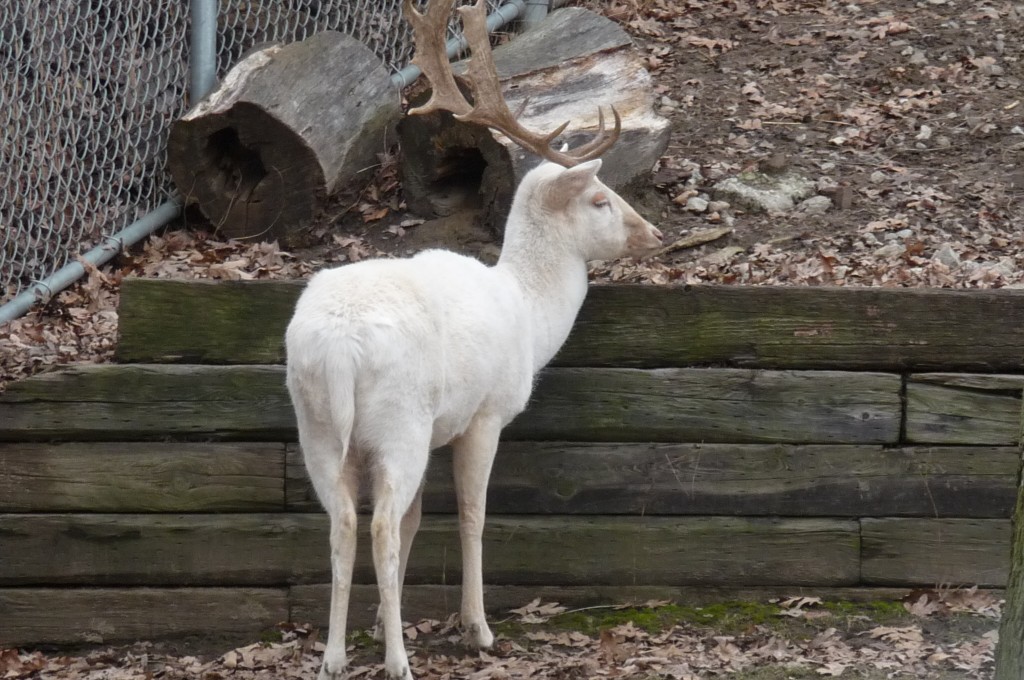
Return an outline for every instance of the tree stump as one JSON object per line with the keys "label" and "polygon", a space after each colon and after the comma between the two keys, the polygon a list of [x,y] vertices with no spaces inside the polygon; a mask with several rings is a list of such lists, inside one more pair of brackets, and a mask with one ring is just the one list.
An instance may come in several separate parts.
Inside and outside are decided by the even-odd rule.
{"label": "tree stump", "polygon": [[195,203],[223,236],[274,238],[293,244],[301,241],[301,228],[307,225],[327,196],[343,189],[356,188],[370,179],[377,154],[394,141],[393,129],[401,115],[400,95],[383,63],[356,38],[327,30],[298,43],[272,45],[248,54],[230,70],[218,88],[172,125],[168,143],[169,165],[175,182],[186,203]]}
{"label": "tree stump", "polygon": [[[612,104],[622,116],[622,131],[618,142],[605,153],[601,179],[617,190],[647,175],[668,144],[670,122],[654,113],[655,98],[651,78],[644,68],[628,34],[615,23],[586,9],[569,8],[556,11],[536,27],[492,51],[509,109],[515,111],[527,100],[520,122],[537,131],[550,131],[567,120],[571,123],[556,145],[566,142],[571,148],[585,142],[597,130],[599,105],[603,107],[608,122]],[[403,184],[408,205],[420,214],[443,216],[465,208],[483,208],[486,223],[498,228],[507,216],[514,190],[525,173],[541,161],[498,133],[477,125],[458,122],[447,111],[407,117],[398,125],[402,152]],[[465,65],[455,64],[453,70],[458,74]]]}
{"label": "tree stump", "polygon": [[1018,493],[1013,520],[1013,536],[1011,546],[1011,565],[999,633],[999,641],[996,651],[996,663],[995,680],[1019,680],[1024,677],[1024,474],[1018,473]]}

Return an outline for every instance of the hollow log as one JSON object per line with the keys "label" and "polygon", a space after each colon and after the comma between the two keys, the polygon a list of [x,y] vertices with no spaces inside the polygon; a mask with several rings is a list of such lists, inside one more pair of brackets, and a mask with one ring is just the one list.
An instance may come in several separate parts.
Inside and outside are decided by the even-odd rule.
{"label": "hollow log", "polygon": [[384,64],[358,40],[337,32],[325,31],[299,42],[256,49],[234,66],[215,90],[172,125],[168,142],[169,166],[175,182],[186,202],[195,203],[223,236],[275,238],[292,243],[301,241],[301,232],[326,197],[342,189],[355,189],[372,175],[366,170],[376,163],[376,156],[392,140],[394,127],[401,115],[400,97]]}
{"label": "hollow log", "polygon": [[[646,175],[667,147],[670,123],[655,113],[653,84],[632,44],[631,38],[616,23],[582,8],[568,8],[554,12],[536,28],[493,50],[495,64],[509,108],[515,112],[526,101],[520,120],[529,129],[547,132],[570,120],[567,130],[555,143],[556,148],[564,142],[571,148],[586,142],[597,130],[599,105],[610,119],[609,105],[614,105],[622,118],[622,131],[618,142],[605,153],[601,178],[618,190]],[[398,126],[402,152],[403,183],[409,207],[421,214],[442,216],[466,208],[483,208],[486,223],[494,227],[504,222],[514,190],[522,176],[541,160],[520,148],[503,135],[477,125],[459,122],[446,112],[406,117]],[[456,74],[465,69],[462,63],[454,65]]]}

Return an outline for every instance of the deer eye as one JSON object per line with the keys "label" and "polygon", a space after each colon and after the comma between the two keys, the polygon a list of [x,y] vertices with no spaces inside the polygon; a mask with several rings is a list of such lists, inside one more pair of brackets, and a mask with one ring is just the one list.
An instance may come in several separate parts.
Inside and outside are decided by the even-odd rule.
{"label": "deer eye", "polygon": [[601,208],[609,207],[610,203],[608,197],[603,193],[598,193],[592,196],[591,202],[594,207]]}

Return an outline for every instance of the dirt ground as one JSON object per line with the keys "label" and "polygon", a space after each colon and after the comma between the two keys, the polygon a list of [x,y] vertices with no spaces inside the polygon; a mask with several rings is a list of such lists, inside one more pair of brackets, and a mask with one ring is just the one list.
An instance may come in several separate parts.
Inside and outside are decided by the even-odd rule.
{"label": "dirt ground", "polygon": [[[915,591],[902,602],[834,602],[811,597],[793,597],[766,603],[726,603],[696,608],[658,600],[630,607],[604,606],[575,610],[535,600],[492,622],[497,638],[493,649],[481,653],[463,648],[455,621],[422,620],[405,628],[413,675],[421,680],[543,678],[563,680],[603,677],[639,680],[692,680],[722,676],[739,680],[797,680],[821,677],[840,677],[861,680],[908,678],[943,680],[991,677],[993,652],[997,637],[999,602],[993,594],[972,590]],[[323,647],[318,631],[308,626],[289,624],[265,633],[263,640],[232,648],[201,640],[138,643],[130,646],[67,650],[0,650],[0,678],[51,678],[55,680],[153,678],[206,680],[272,678],[313,680],[319,667]],[[349,638],[350,678],[382,678],[383,647],[366,631],[355,631]]]}

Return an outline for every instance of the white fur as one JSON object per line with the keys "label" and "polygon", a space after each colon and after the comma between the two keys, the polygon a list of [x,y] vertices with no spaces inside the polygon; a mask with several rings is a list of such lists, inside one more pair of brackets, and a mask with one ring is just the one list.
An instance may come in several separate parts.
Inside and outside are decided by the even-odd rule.
{"label": "white fur", "polygon": [[547,162],[527,174],[518,188],[506,228],[505,243],[498,264],[490,268],[471,258],[440,250],[427,251],[410,259],[367,261],[318,273],[303,292],[287,331],[287,383],[296,411],[300,442],[310,477],[331,522],[332,593],[329,636],[320,680],[339,680],[346,662],[345,627],[355,548],[357,495],[360,478],[368,478],[375,503],[371,528],[374,561],[381,598],[378,620],[386,647],[385,668],[389,678],[411,678],[403,642],[399,602],[410,545],[419,524],[421,488],[430,449],[452,443],[462,545],[464,582],[461,616],[470,643],[484,648],[494,641],[485,619],[482,592],[481,541],[485,511],[486,487],[501,429],[525,408],[536,374],[564,343],[587,291],[586,261],[643,253],[660,245],[660,233],[596,178],[600,160],[567,169]]}

